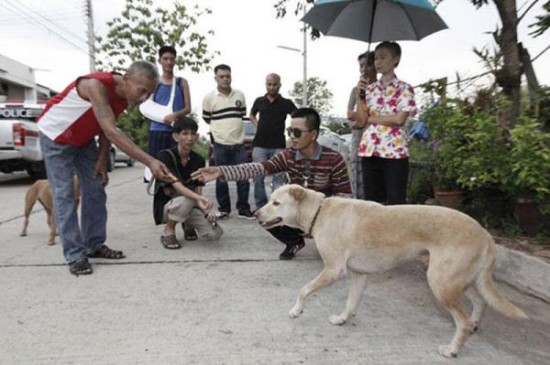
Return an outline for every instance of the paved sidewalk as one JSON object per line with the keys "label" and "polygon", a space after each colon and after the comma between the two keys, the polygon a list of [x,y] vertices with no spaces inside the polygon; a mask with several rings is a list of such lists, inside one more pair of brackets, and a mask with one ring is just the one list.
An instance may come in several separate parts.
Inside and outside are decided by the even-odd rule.
{"label": "paved sidewalk", "polygon": [[[287,315],[300,288],[321,271],[322,263],[311,239],[294,261],[279,261],[278,256],[283,247],[255,222],[232,217],[222,223],[225,233],[220,242],[184,241],[181,229],[177,234],[184,247],[180,250],[165,250],[159,243],[161,228],[153,225],[151,214],[151,198],[146,196],[140,167],[115,169],[109,189],[109,245],[126,253],[127,259],[119,261],[94,260],[94,275],[74,278],[63,261],[60,245],[46,246],[47,230],[44,211],[32,215],[28,237],[19,237],[24,190],[22,186],[0,185],[0,196],[4,209],[0,211],[0,229],[3,239],[0,250],[0,364],[450,364],[550,364],[550,304],[501,283],[504,294],[527,312],[531,319],[527,321],[511,320],[488,308],[479,332],[471,337],[456,360],[444,359],[437,354],[438,345],[449,341],[454,330],[450,316],[436,303],[427,286],[424,271],[414,262],[392,272],[372,275],[356,316],[343,326],[335,327],[328,322],[327,317],[344,309],[347,293],[347,282],[343,281],[312,296],[307,303],[303,316],[292,320]],[[499,276],[515,285],[512,279],[528,284],[526,290],[538,292],[521,262],[512,260],[506,251],[499,251],[500,268]],[[548,291],[547,273],[533,272],[541,276],[538,284]],[[214,184],[208,184],[206,193],[212,197]],[[232,182],[229,191],[236,190]]]}

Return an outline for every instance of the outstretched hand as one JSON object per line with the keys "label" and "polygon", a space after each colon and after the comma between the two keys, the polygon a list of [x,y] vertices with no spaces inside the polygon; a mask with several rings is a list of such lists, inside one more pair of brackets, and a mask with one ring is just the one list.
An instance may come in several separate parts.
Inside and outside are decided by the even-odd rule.
{"label": "outstretched hand", "polygon": [[191,174],[191,178],[199,181],[205,183],[212,181],[220,177],[221,177],[221,170],[217,167],[205,167],[199,169],[195,171]]}
{"label": "outstretched hand", "polygon": [[152,173],[155,177],[156,178],[162,181],[172,182],[174,181],[174,177],[166,166],[165,164],[158,160],[154,160],[150,165],[149,167]]}

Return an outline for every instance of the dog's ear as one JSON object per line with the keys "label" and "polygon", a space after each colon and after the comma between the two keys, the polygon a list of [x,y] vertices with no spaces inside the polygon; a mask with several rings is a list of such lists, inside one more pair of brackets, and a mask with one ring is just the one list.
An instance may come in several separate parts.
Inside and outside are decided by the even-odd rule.
{"label": "dog's ear", "polygon": [[305,189],[302,188],[302,187],[296,186],[298,187],[292,187],[289,189],[289,193],[295,200],[299,201],[303,200],[303,199],[305,195]]}

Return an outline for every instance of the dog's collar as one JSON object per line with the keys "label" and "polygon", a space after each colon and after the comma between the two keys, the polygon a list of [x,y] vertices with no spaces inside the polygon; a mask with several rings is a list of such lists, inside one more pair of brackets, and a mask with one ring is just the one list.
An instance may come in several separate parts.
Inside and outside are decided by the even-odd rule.
{"label": "dog's collar", "polygon": [[324,199],[319,206],[314,216],[307,234],[306,234],[302,237],[309,238],[313,238],[311,234],[317,218],[324,203]]}

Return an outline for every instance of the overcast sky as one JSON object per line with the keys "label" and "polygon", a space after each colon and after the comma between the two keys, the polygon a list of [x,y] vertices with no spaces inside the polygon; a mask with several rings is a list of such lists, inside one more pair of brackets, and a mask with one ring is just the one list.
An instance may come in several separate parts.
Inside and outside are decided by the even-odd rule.
{"label": "overcast sky", "polygon": [[[209,47],[222,53],[212,64],[227,63],[233,68],[233,87],[240,89],[245,93],[249,110],[254,100],[265,92],[265,75],[273,71],[282,76],[282,94],[286,96],[293,83],[302,80],[302,57],[300,53],[278,48],[278,45],[297,48],[302,48],[301,23],[291,11],[284,20],[275,19],[274,0],[199,0],[201,1],[179,1],[190,6],[196,3],[213,10],[213,14],[199,19],[202,28],[214,30],[215,35],[210,38]],[[89,71],[89,61],[87,55],[85,19],[83,13],[84,0],[50,0],[46,1],[20,0],[0,0],[0,54],[24,63],[36,69],[36,82],[60,91],[76,77]],[[492,44],[490,35],[484,33],[493,31],[499,22],[496,10],[492,4],[477,11],[468,0],[446,0],[436,10],[450,28],[429,36],[419,42],[407,41],[400,42],[403,50],[402,60],[396,71],[398,77],[414,85],[446,76],[452,82],[457,72],[464,78],[478,74],[484,71],[471,49]],[[344,117],[350,89],[356,83],[358,75],[357,55],[367,49],[367,43],[333,37],[323,37],[307,44],[308,77],[316,76],[326,81],[334,94],[332,114]],[[193,111],[200,116],[202,96],[215,87],[213,71],[194,75],[185,69],[177,72],[190,81]],[[124,8],[125,0],[93,0],[95,32],[102,36],[107,32],[106,22],[119,14]],[[550,31],[535,39],[528,35],[527,25],[533,22],[534,16],[543,12],[539,3],[520,24],[519,39],[534,57],[550,44]],[[535,61],[534,66],[539,82],[550,85],[550,51]],[[170,0],[155,0],[157,4],[170,6]],[[518,0],[518,8],[527,2]]]}

